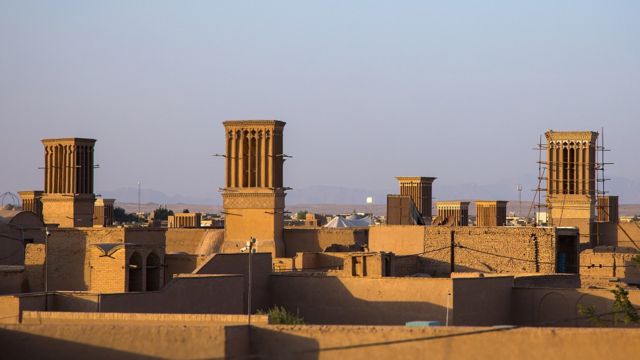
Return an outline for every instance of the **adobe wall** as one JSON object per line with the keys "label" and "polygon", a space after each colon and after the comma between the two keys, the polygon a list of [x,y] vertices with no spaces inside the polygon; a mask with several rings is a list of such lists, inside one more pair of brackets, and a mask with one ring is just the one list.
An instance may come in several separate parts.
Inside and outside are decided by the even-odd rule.
{"label": "adobe wall", "polygon": [[25,272],[23,266],[13,265],[0,265],[0,294],[14,294],[23,292],[28,290],[28,284]]}
{"label": "adobe wall", "polygon": [[[456,272],[486,272],[501,273],[536,272],[536,261],[541,273],[553,273],[555,269],[555,230],[551,228],[517,227],[422,226],[384,225],[370,228],[369,245],[370,251],[386,251],[393,252],[397,255],[420,254],[421,258],[420,265],[422,271],[438,276],[450,274],[450,251],[451,231],[455,231],[455,244],[462,246],[455,249]],[[537,243],[531,239],[534,234],[537,239]]]}
{"label": "adobe wall", "polygon": [[100,312],[151,313],[207,313],[230,314],[240,314],[247,310],[242,307],[242,300],[244,296],[244,280],[242,275],[190,275],[184,274],[175,278],[159,291],[112,294],[100,294]]}
{"label": "adobe wall", "polygon": [[[596,232],[595,237],[595,241],[594,246],[618,246],[618,235],[621,231],[618,226],[618,223],[614,222],[603,222],[601,223],[596,223],[594,226]],[[623,240],[627,240],[623,243],[630,243],[626,238],[625,234],[621,234],[623,239]]]}
{"label": "adobe wall", "polygon": [[88,281],[89,287],[89,291],[106,293],[121,292],[127,291],[126,269],[127,263],[127,253],[124,248],[119,249],[112,253],[108,256],[104,256],[103,252],[100,248],[90,245],[87,254],[89,261],[88,267],[89,277]]}
{"label": "adobe wall", "polygon": [[[444,227],[432,226],[425,228],[425,252],[445,248],[445,249],[428,253],[424,256],[439,273],[449,273],[450,251],[446,247],[450,246],[451,231],[455,232],[455,243],[461,247],[455,247],[455,258],[456,272],[474,271],[502,273],[555,273],[555,230],[551,228],[517,227]],[[538,245],[533,239],[534,234]]]}
{"label": "adobe wall", "polygon": [[187,327],[183,324],[150,324],[146,326],[137,323],[131,324],[121,322],[117,324],[50,324],[8,325],[0,326],[0,346],[3,350],[3,356],[9,358],[40,359],[83,358],[95,360],[121,359],[119,360],[160,358],[203,359],[246,356],[249,349],[247,326],[226,326],[217,324],[213,325],[205,323]]}
{"label": "adobe wall", "polygon": [[166,230],[166,252],[171,253],[177,253],[196,254],[199,248],[206,230],[207,229],[194,229],[170,228]]}
{"label": "adobe wall", "polygon": [[195,229],[171,228],[166,230],[166,253],[181,253],[203,255],[209,255],[213,253],[220,252],[224,239],[224,229],[203,229],[205,228]]}
{"label": "adobe wall", "polygon": [[251,347],[266,358],[279,359],[311,360],[336,359],[371,360],[408,359],[548,359],[582,360],[627,359],[635,358],[640,350],[640,344],[637,340],[640,335],[640,329],[581,329],[559,328],[519,328],[435,327],[430,328],[354,326],[297,326],[273,325],[257,327],[251,331]]}
{"label": "adobe wall", "polygon": [[639,254],[635,249],[626,248],[602,247],[598,248],[585,250],[580,253],[580,263],[582,267],[580,270],[580,275],[605,278],[618,278],[627,283],[640,284],[640,270],[637,265],[632,259]]}
{"label": "adobe wall", "polygon": [[205,257],[191,254],[165,254],[165,269],[164,276],[165,274],[164,284],[168,283],[176,274],[180,274],[191,273],[198,267]]}
{"label": "adobe wall", "polygon": [[451,279],[397,278],[353,278],[330,276],[310,276],[306,274],[272,274],[269,287],[271,305],[283,306],[292,313],[298,313],[310,324],[340,324],[397,325],[414,320],[433,320],[445,322],[447,297],[452,288]]}
{"label": "adobe wall", "polygon": [[407,276],[422,272],[422,267],[420,264],[419,257],[414,255],[407,255],[403,256],[394,256],[391,263],[392,270],[391,271],[392,276]]}
{"label": "adobe wall", "polygon": [[0,296],[0,324],[7,324],[16,323],[19,321],[20,313],[20,300],[18,296]]}
{"label": "adobe wall", "polygon": [[[538,288],[514,288],[512,299],[512,323],[516,325],[533,326],[586,326],[593,325],[578,312],[578,304],[595,307],[598,314],[611,313],[614,296],[609,289],[590,289],[586,288],[570,289]],[[640,290],[629,290],[629,299],[635,307],[640,307]],[[604,316],[608,320],[612,320],[611,316]],[[607,326],[613,326],[609,322]]]}
{"label": "adobe wall", "polygon": [[622,247],[637,248],[636,245],[640,247],[640,222],[619,222],[617,229],[617,246]]}
{"label": "adobe wall", "polygon": [[558,288],[577,288],[581,287],[581,276],[577,274],[559,274],[518,274],[514,275],[514,287],[535,287]]}
{"label": "adobe wall", "polygon": [[[130,324],[135,323],[142,325],[158,324],[185,325],[205,325],[217,324],[242,325],[248,323],[248,316],[243,314],[162,314],[128,313],[110,313],[88,312],[32,311],[23,311],[21,324],[119,324],[126,323]],[[251,324],[268,324],[268,316],[252,314],[251,319]]]}
{"label": "adobe wall", "polygon": [[327,271],[344,265],[346,253],[319,253],[297,253],[294,259],[294,268],[297,270],[306,270]]}
{"label": "adobe wall", "polygon": [[59,292],[57,293],[48,295],[47,306],[46,310],[51,311],[76,312],[93,312],[100,311],[100,295],[96,294],[76,292]]}
{"label": "adobe wall", "polygon": [[20,295],[8,295],[0,296],[0,324],[5,324],[18,323],[20,320],[22,311],[44,310],[46,302],[44,294],[22,294]]}
{"label": "adobe wall", "polygon": [[426,353],[432,359],[461,359],[465,358],[484,359],[554,359],[561,355],[565,360],[633,359],[640,350],[640,329],[588,328],[523,328],[447,327],[415,328],[400,326],[307,326],[263,325],[252,327],[250,340],[247,327],[199,324],[191,325],[106,323],[102,324],[28,324],[0,326],[0,345],[8,358],[73,358],[80,354],[87,359],[193,358],[254,357],[257,353],[261,358],[307,360],[335,359],[376,360],[424,358]]}
{"label": "adobe wall", "polygon": [[392,252],[397,255],[421,254],[424,250],[424,245],[425,227],[414,225],[389,225],[381,226],[374,226],[369,228],[369,250],[373,252],[378,252],[383,251]]}
{"label": "adobe wall", "polygon": [[[166,234],[167,230],[162,228],[147,228],[149,227],[141,228],[132,227],[128,228],[124,228],[124,235],[126,243],[132,244],[143,245],[147,245],[157,247],[164,247],[166,240]],[[92,241],[91,243],[96,243]]]}
{"label": "adobe wall", "polygon": [[83,229],[79,228],[77,229],[59,229],[52,231],[48,241],[47,257],[49,262],[48,269],[48,284],[49,290],[66,290],[85,291],[89,289],[90,276],[89,267],[89,258],[87,255],[87,246],[91,244],[104,243],[125,243],[125,228],[95,228]]}
{"label": "adobe wall", "polygon": [[[194,274],[241,274],[243,281],[243,289],[242,308],[246,310],[247,299],[244,289],[248,289],[248,267],[249,253],[238,253],[236,254],[215,254],[210,257],[198,268],[194,270]],[[271,253],[261,253],[252,254],[252,311],[256,311],[260,309],[265,310],[268,306],[268,285],[272,267]]]}
{"label": "adobe wall", "polygon": [[[134,228],[115,228],[89,228],[57,229],[52,232],[48,240],[47,256],[49,261],[48,270],[48,290],[79,291],[87,291],[92,289],[91,284],[92,277],[96,279],[101,279],[99,275],[91,275],[97,267],[92,268],[91,262],[93,249],[92,245],[110,243],[122,244],[126,243],[145,248],[154,248],[162,259],[165,237],[163,229]],[[114,279],[109,273],[109,268],[122,275],[126,272],[122,264],[110,264],[104,268],[109,279],[103,277],[102,284],[97,284],[95,290],[106,291],[120,291],[118,286],[104,283],[124,284],[123,278]],[[92,258],[94,262],[99,260],[100,256]],[[105,290],[101,290],[100,286],[106,286]]]}
{"label": "adobe wall", "polygon": [[24,261],[24,249],[23,234],[17,229],[3,223],[0,223],[0,265],[23,265]]}
{"label": "adobe wall", "polygon": [[24,261],[25,265],[25,275],[27,280],[29,292],[45,291],[44,277],[45,263],[45,244],[27,244],[25,248],[25,257]]}
{"label": "adobe wall", "polygon": [[366,246],[368,237],[368,229],[358,228],[321,228],[317,229],[309,228],[284,228],[284,235],[285,257],[293,257],[299,252],[323,252],[332,245],[340,245],[346,247],[357,245]]}
{"label": "adobe wall", "polygon": [[224,241],[221,252],[230,253],[238,252],[250,238],[256,238],[260,247],[260,251],[271,252],[273,257],[284,257],[283,231],[284,215],[284,193],[263,192],[253,189],[241,188],[240,190],[223,193],[223,206],[226,212],[224,230]]}
{"label": "adobe wall", "polygon": [[453,319],[453,325],[476,326],[488,326],[511,323],[511,316],[510,312],[511,304],[512,288],[514,280],[512,276],[503,276],[499,277],[471,278],[453,278],[453,308],[455,312]]}

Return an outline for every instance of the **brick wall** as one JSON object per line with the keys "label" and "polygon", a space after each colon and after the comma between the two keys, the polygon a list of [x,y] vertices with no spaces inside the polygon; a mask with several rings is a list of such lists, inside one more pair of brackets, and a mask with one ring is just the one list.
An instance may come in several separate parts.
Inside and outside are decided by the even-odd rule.
{"label": "brick wall", "polygon": [[554,228],[514,227],[469,227],[425,226],[377,226],[370,229],[369,247],[370,251],[388,251],[398,255],[416,254],[421,256],[422,271],[435,275],[445,275],[450,273],[450,251],[451,231],[455,233],[455,244],[461,246],[455,248],[455,272],[474,271],[504,273],[530,272],[551,273],[555,272],[555,242],[556,234]]}

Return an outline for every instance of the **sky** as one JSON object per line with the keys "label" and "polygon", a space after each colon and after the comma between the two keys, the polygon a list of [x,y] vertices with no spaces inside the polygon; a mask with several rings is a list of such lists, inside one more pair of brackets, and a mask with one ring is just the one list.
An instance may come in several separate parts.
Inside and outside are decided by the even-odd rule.
{"label": "sky", "polygon": [[224,160],[210,155],[224,152],[224,119],[277,119],[285,121],[285,153],[294,157],[285,164],[285,185],[295,187],[324,185],[377,189],[396,188],[395,176],[435,176],[442,184],[514,184],[531,181],[537,175],[537,153],[532,149],[545,130],[604,130],[611,176],[640,181],[638,137],[640,125],[640,1],[268,1],[58,1],[0,0],[0,192],[42,188],[43,138],[64,137],[96,138],[96,192],[135,186],[141,180],[146,188],[173,194],[212,196],[223,184]]}

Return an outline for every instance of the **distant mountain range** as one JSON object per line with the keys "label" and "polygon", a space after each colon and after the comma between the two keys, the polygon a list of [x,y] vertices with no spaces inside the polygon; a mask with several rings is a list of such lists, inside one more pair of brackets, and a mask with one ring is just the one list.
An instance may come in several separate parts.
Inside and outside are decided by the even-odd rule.
{"label": "distant mountain range", "polygon": [[[296,188],[287,193],[287,205],[304,204],[365,204],[367,197],[372,196],[375,204],[386,204],[386,194],[398,193],[398,189],[374,189],[354,188],[335,186],[309,186],[311,187]],[[435,183],[433,190],[434,201],[443,200],[471,200],[480,199],[517,200],[518,194],[514,184],[491,184],[487,185],[475,184],[441,184]],[[196,196],[170,195],[160,191],[149,189],[141,189],[141,199],[142,203],[173,204],[188,204],[221,205],[221,196]],[[640,204],[640,180],[634,180],[622,178],[616,178],[606,183],[606,190],[612,195],[620,195],[620,202],[624,204]],[[122,188],[114,190],[101,192],[104,198],[114,198],[121,202],[132,203],[137,203],[138,192],[136,188]],[[532,184],[523,184],[522,202],[532,201],[534,193],[530,190],[536,187]]]}
{"label": "distant mountain range", "polygon": [[[193,196],[175,195],[169,195],[160,191],[149,189],[141,189],[141,202],[144,203],[167,204],[217,204],[222,202],[211,198]],[[113,198],[120,202],[131,203],[138,203],[138,192],[137,188],[120,188],[113,190],[100,192],[103,198]]]}

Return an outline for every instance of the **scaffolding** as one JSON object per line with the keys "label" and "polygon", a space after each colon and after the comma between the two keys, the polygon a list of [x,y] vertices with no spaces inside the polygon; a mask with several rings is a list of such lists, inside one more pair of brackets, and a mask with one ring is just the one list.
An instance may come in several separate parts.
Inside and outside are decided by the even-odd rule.
{"label": "scaffolding", "polygon": [[[528,217],[530,217],[532,211],[535,207],[535,226],[543,225],[538,214],[546,212],[548,217],[552,209],[552,204],[548,199],[550,167],[558,165],[554,162],[552,162],[549,156],[549,144],[543,141],[541,134],[538,143],[534,150],[538,151],[538,175],[536,188],[532,190],[534,194],[529,210]],[[606,181],[611,180],[605,176],[606,166],[614,164],[605,160],[605,153],[611,150],[604,146],[604,128],[601,129],[595,145],[595,159],[593,159],[593,165],[589,163],[589,174],[592,166],[593,166],[594,182],[593,194],[589,189],[588,195],[593,195],[595,201],[594,214],[590,214],[590,216],[596,224],[596,233],[599,237],[598,223],[603,222],[597,215],[598,210],[608,205],[604,198],[608,192],[606,189]],[[575,182],[585,180],[563,179],[554,179],[557,187],[560,183],[563,189],[562,194],[566,195],[570,193],[567,189],[575,188]],[[574,161],[564,162],[563,165],[575,166],[580,162]],[[563,211],[561,211],[561,217],[555,225],[561,224]],[[543,157],[543,152],[547,152],[546,161]],[[591,207],[582,209],[591,211]],[[544,193],[545,201],[541,201]],[[577,209],[573,205],[572,209]],[[599,238],[596,243],[600,243]],[[564,210],[564,201],[562,210]]]}

